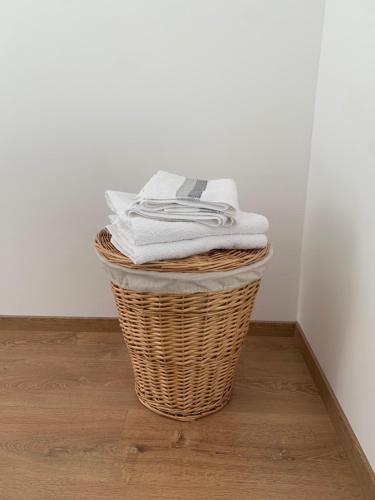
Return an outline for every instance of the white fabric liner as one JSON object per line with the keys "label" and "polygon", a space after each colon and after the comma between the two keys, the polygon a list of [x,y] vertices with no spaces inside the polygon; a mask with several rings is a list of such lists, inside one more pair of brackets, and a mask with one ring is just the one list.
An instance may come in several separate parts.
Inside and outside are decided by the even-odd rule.
{"label": "white fabric liner", "polygon": [[265,269],[265,265],[273,255],[272,247],[267,256],[262,260],[250,265],[226,271],[204,272],[166,272],[127,268],[110,262],[97,252],[97,254],[110,278],[113,283],[124,289],[143,292],[188,294],[193,293],[219,291],[241,287],[251,282],[261,279]]}

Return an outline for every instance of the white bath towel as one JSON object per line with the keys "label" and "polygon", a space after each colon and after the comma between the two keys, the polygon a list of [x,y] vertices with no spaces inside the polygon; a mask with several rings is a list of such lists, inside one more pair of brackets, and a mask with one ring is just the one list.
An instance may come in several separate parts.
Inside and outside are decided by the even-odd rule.
{"label": "white bath towel", "polygon": [[209,225],[231,225],[234,221],[234,213],[238,206],[238,198],[236,185],[233,179],[221,179],[211,180],[193,179],[162,171],[158,171],[146,184],[137,196],[136,200],[126,213],[130,216],[134,214],[155,219],[171,221],[195,221]]}
{"label": "white bath towel", "polygon": [[136,195],[128,193],[113,191],[107,191],[105,194],[108,206],[115,215],[110,215],[110,219],[111,223],[126,231],[127,237],[129,241],[132,245],[143,245],[176,241],[212,236],[224,236],[232,234],[242,235],[251,234],[261,234],[268,231],[268,222],[266,217],[258,214],[238,211],[236,215],[236,223],[229,226],[207,226],[197,222],[191,222],[187,221],[183,222],[178,221],[170,222],[163,220],[151,220],[140,216],[130,217],[126,215],[127,210],[134,200]]}
{"label": "white bath towel", "polygon": [[129,240],[127,232],[120,228],[116,224],[112,224],[107,227],[112,236],[111,240],[114,246],[122,253],[127,256],[136,264],[140,264],[152,261],[168,259],[181,258],[205,252],[214,249],[253,249],[264,248],[267,244],[267,235],[261,234],[214,236],[209,236],[198,238],[165,243],[159,243],[144,245],[135,245]]}

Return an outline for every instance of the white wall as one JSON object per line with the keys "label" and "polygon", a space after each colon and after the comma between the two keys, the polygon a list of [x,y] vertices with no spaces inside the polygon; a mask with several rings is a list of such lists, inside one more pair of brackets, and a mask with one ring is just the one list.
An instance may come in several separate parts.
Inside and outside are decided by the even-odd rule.
{"label": "white wall", "polygon": [[107,0],[2,0],[0,7],[0,132],[1,200],[0,221],[3,232],[0,254],[1,269],[0,314],[61,315],[112,315],[114,311],[106,279],[94,256],[92,241],[96,232],[107,221],[103,193],[106,188],[137,191],[158,167],[200,177],[232,176],[238,181],[243,209],[265,212],[271,222],[275,255],[257,305],[256,317],[262,319],[292,320],[296,318],[298,278],[306,180],[323,7],[323,0],[191,0]]}
{"label": "white wall", "polygon": [[299,310],[299,320],[371,464],[375,468],[375,435],[373,427],[375,410],[375,352],[374,348],[375,302],[375,234],[374,227],[375,197],[374,193],[375,181],[375,9],[374,0],[327,0],[315,116],[305,224]]}

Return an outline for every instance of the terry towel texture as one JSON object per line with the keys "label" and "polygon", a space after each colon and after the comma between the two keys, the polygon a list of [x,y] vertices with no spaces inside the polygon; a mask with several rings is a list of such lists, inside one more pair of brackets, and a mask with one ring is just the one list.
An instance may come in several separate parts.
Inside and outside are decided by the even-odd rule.
{"label": "terry towel texture", "polygon": [[267,236],[263,234],[250,234],[246,235],[232,234],[225,237],[221,236],[211,236],[165,243],[159,243],[143,245],[135,245],[131,243],[125,230],[121,230],[117,225],[108,225],[107,228],[112,236],[111,240],[114,246],[122,253],[129,257],[136,264],[140,264],[156,260],[180,258],[205,252],[214,249],[251,249],[264,248],[267,244]]}
{"label": "terry towel texture", "polygon": [[112,224],[126,232],[128,240],[132,245],[143,245],[159,243],[166,243],[175,241],[188,240],[196,238],[214,236],[225,236],[233,234],[262,234],[268,232],[268,222],[265,216],[257,214],[238,211],[236,214],[236,223],[228,226],[210,226],[204,225],[199,222],[186,222],[174,221],[173,223],[163,220],[151,220],[144,217],[130,217],[126,215],[129,208],[136,198],[136,195],[129,193],[114,191],[106,191],[105,195],[108,206],[115,213],[109,217]]}
{"label": "terry towel texture", "polygon": [[107,226],[113,245],[136,264],[159,260],[183,258],[192,255],[203,253],[213,249],[257,249],[267,247],[268,239],[266,233],[268,229],[268,221],[263,215],[243,212],[239,209],[236,183],[231,179],[204,180],[188,178],[159,170],[146,184],[138,194],[115,191],[106,191],[105,196],[108,205],[113,213],[109,217],[111,223]]}
{"label": "terry towel texture", "polygon": [[127,211],[127,215],[137,215],[160,220],[175,221],[197,221],[209,225],[231,225],[234,221],[234,214],[238,208],[238,198],[236,185],[233,179],[202,180],[189,178],[159,170],[146,184],[137,196],[134,202]]}

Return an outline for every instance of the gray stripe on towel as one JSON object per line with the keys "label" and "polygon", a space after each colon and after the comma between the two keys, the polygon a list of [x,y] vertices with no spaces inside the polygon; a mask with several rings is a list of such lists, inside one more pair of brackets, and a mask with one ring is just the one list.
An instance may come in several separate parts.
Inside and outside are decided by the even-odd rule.
{"label": "gray stripe on towel", "polygon": [[190,192],[188,196],[192,198],[199,199],[206,188],[207,184],[207,180],[201,180],[197,179],[195,184],[193,188]]}
{"label": "gray stripe on towel", "polygon": [[207,185],[207,181],[198,179],[186,178],[176,193],[176,198],[189,198],[200,199],[201,196]]}
{"label": "gray stripe on towel", "polygon": [[182,184],[176,193],[176,198],[185,198],[189,197],[189,194],[194,187],[195,183],[196,183],[196,179],[189,178],[185,178],[184,182]]}

